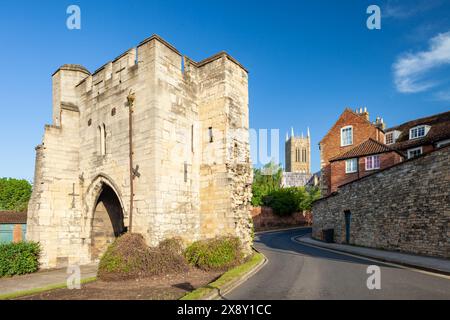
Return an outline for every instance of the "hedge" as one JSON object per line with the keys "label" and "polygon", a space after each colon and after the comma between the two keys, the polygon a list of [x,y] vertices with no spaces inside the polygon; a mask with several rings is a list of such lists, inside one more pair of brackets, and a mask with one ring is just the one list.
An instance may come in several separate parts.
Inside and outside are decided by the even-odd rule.
{"label": "hedge", "polygon": [[39,267],[39,258],[41,251],[39,243],[31,242],[22,242],[18,243],[0,244],[0,277],[19,275],[36,272]]}

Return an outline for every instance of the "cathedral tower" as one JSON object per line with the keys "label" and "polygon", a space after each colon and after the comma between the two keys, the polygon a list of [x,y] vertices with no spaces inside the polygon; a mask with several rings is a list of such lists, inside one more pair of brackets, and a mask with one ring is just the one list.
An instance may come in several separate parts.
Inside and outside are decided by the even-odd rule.
{"label": "cathedral tower", "polygon": [[291,136],[287,135],[286,138],[285,148],[285,152],[286,172],[302,173],[307,174],[311,174],[310,140],[310,132],[308,127],[306,138],[303,133],[299,136],[295,136],[293,127],[291,130]]}

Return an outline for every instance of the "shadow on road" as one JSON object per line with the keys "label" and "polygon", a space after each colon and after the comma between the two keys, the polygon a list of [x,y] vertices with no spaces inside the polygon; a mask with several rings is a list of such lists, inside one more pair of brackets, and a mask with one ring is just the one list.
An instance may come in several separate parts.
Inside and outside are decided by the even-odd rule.
{"label": "shadow on road", "polygon": [[349,263],[355,263],[369,266],[374,264],[385,267],[392,268],[398,268],[394,266],[384,264],[380,262],[374,262],[361,258],[353,257],[342,254],[332,252],[318,248],[308,246],[291,240],[294,237],[299,237],[311,233],[311,229],[296,229],[289,231],[264,233],[258,235],[255,239],[255,248],[262,249],[265,251],[270,251],[284,254],[301,255],[307,256],[319,259],[323,259]]}

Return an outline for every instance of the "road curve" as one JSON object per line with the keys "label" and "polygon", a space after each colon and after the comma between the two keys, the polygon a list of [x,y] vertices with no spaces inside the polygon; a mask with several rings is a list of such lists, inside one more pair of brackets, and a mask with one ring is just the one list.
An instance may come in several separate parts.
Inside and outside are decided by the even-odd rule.
{"label": "road curve", "polygon": [[[450,300],[450,280],[408,269],[388,265],[328,251],[318,248],[307,246],[291,240],[291,238],[309,233],[311,229],[295,229],[295,230],[258,234],[255,240],[255,247],[263,253],[268,259],[267,264],[255,275],[223,298],[231,300],[247,300],[342,299],[441,299]],[[378,265],[381,269],[381,290],[368,290],[367,285],[367,267],[371,265]]]}

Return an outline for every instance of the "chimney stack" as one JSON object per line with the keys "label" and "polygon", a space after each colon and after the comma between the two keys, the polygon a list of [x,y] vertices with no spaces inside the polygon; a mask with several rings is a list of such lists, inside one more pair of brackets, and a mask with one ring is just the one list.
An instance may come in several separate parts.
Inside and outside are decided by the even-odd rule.
{"label": "chimney stack", "polygon": [[380,117],[377,117],[375,123],[374,121],[374,125],[382,130],[383,130],[387,127],[386,126],[384,122],[384,119]]}
{"label": "chimney stack", "polygon": [[367,121],[370,121],[370,118],[369,113],[367,109],[367,107],[362,108],[359,110],[361,110],[361,114],[364,116]]}

